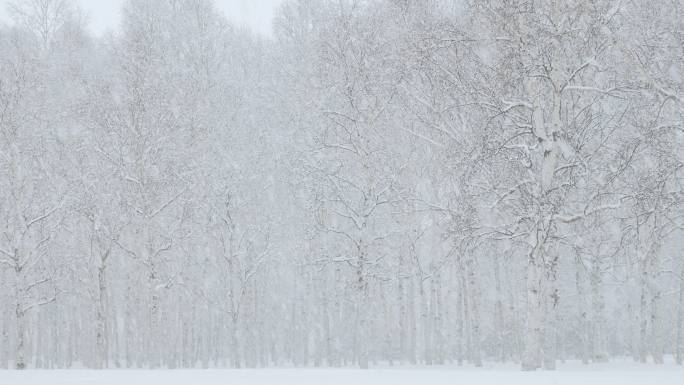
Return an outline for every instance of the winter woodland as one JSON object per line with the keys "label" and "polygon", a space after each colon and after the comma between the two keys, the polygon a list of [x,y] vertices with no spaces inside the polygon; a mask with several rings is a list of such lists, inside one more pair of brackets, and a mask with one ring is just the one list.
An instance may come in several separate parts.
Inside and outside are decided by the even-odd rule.
{"label": "winter woodland", "polygon": [[209,0],[127,0],[119,30],[97,37],[88,35],[84,13],[69,0],[21,0],[8,3],[13,22],[0,27],[0,368],[159,368],[416,365],[514,363],[524,370],[552,369],[565,359],[589,364],[618,358],[660,364],[673,355],[680,365],[684,359],[684,7],[682,0],[288,0],[279,7],[268,38],[231,25]]}

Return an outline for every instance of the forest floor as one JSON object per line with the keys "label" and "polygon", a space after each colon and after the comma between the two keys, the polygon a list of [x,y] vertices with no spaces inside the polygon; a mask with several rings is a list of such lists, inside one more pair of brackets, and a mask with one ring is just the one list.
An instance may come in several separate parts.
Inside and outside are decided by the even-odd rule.
{"label": "forest floor", "polygon": [[488,385],[493,384],[512,385],[684,385],[684,367],[668,363],[664,365],[640,364],[629,361],[618,361],[609,363],[584,366],[575,362],[560,364],[557,371],[520,372],[518,366],[489,364],[482,368],[447,366],[418,367],[398,366],[363,370],[351,368],[336,369],[243,369],[239,370],[221,369],[193,370],[28,370],[23,371],[5,370],[0,371],[0,385],[141,385],[145,384],[176,385],[338,385],[447,385],[461,384]]}

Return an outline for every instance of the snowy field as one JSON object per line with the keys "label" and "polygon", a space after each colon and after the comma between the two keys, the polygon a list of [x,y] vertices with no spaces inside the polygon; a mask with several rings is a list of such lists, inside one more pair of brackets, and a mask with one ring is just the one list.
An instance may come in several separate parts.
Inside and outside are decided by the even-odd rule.
{"label": "snowy field", "polygon": [[684,385],[684,368],[669,364],[664,366],[642,365],[626,362],[601,365],[583,366],[573,363],[562,365],[555,371],[521,372],[515,366],[493,367],[482,369],[450,367],[416,368],[402,367],[362,370],[349,368],[345,369],[259,369],[225,370],[219,369],[197,370],[48,370],[0,371],[0,385],[140,385],[144,384],[183,385],[255,384],[296,385],[402,385],[406,384],[433,385],[499,384],[512,385],[637,385]]}

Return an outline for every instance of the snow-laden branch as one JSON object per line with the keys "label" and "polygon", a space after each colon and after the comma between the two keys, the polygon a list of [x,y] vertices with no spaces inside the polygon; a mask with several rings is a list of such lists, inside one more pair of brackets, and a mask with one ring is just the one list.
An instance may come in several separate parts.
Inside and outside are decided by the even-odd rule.
{"label": "snow-laden branch", "polygon": [[595,59],[591,59],[587,60],[573,71],[568,78],[564,81],[559,90],[561,94],[573,81],[583,70],[591,66],[598,66],[596,63]]}
{"label": "snow-laden branch", "polygon": [[39,286],[50,281],[52,279],[48,278],[44,278],[37,281],[31,283],[25,286],[25,291],[29,291],[35,287]]}
{"label": "snow-laden branch", "polygon": [[423,135],[402,126],[400,126],[401,129],[406,132],[418,138],[426,141],[436,146],[441,148],[446,147],[445,145],[437,142]]}
{"label": "snow-laden branch", "polygon": [[519,190],[522,186],[535,183],[531,180],[524,180],[511,188],[496,200],[489,208],[491,210],[497,207],[501,202],[508,197]]}
{"label": "snow-laden branch", "polygon": [[25,313],[31,309],[35,307],[38,307],[46,305],[55,302],[57,297],[55,296],[48,298],[44,298],[40,300],[30,304],[23,307],[22,310]]}
{"label": "snow-laden branch", "polygon": [[9,267],[13,267],[16,265],[9,260],[7,259],[2,258],[4,259],[0,259],[0,264],[3,264]]}
{"label": "snow-laden branch", "polygon": [[150,214],[149,218],[153,218],[174,202],[183,194],[190,189],[190,186],[186,186],[186,187],[166,202],[163,204],[157,209]]}
{"label": "snow-laden branch", "polygon": [[501,113],[505,113],[515,108],[520,107],[526,108],[530,110],[534,110],[534,106],[528,102],[522,101],[510,101],[502,99],[501,101],[504,105],[504,107],[501,111]]}
{"label": "snow-laden branch", "polygon": [[60,204],[47,211],[47,212],[27,222],[26,227],[28,229],[33,225],[46,219],[56,211],[58,210],[61,205],[62,204]]}
{"label": "snow-laden branch", "polygon": [[574,85],[572,86],[567,86],[563,89],[567,90],[576,91],[594,92],[602,94],[611,95],[615,96],[614,92],[621,89],[617,87],[613,87],[605,89],[600,88],[591,86],[579,85]]}
{"label": "snow-laden branch", "polygon": [[567,223],[572,223],[586,218],[590,216],[606,210],[616,210],[621,208],[622,206],[618,204],[614,204],[610,205],[604,205],[593,209],[589,211],[585,211],[581,213],[569,214],[559,214],[554,216],[554,218],[562,222]]}
{"label": "snow-laden branch", "polygon": [[8,251],[1,248],[0,249],[0,253],[5,255],[10,258],[14,258],[15,257],[14,254],[13,254]]}

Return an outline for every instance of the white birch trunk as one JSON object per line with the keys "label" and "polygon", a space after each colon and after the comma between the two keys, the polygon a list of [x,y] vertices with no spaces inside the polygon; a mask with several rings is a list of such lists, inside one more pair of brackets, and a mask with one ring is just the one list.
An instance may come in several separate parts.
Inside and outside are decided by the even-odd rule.
{"label": "white birch trunk", "polygon": [[100,266],[98,266],[98,292],[96,318],[97,318],[96,344],[97,352],[97,360],[96,367],[101,368],[108,368],[108,342],[107,344],[108,331],[106,307],[106,295],[107,291],[106,278],[106,262],[109,252],[108,250],[104,255],[101,256]]}
{"label": "white birch trunk", "polygon": [[592,352],[592,360],[595,362],[607,362],[606,345],[604,327],[605,327],[604,308],[605,308],[603,296],[601,289],[602,276],[600,259],[596,255],[592,262],[592,270],[590,278],[592,309],[592,343],[593,347]]}
{"label": "white birch trunk", "polygon": [[443,320],[442,287],[441,273],[439,269],[435,271],[432,285],[433,320],[434,319],[433,331],[434,339],[434,358],[437,365],[443,365],[445,360],[444,353],[445,355],[445,339],[443,333]]}
{"label": "white birch trunk", "polygon": [[481,340],[481,328],[479,294],[479,290],[474,257],[470,252],[466,263],[467,279],[467,287],[469,311],[470,318],[469,322],[470,326],[470,361],[477,367],[482,367]]}
{"label": "white birch trunk", "polygon": [[[2,324],[0,339],[0,368],[5,369],[9,369],[9,361],[11,356],[10,347],[10,337],[9,339],[10,331],[10,322],[11,312],[3,312],[0,317]],[[5,280],[6,276],[3,271],[2,278]],[[3,302],[2,305],[10,307],[9,305]]]}
{"label": "white birch trunk", "polygon": [[557,332],[559,292],[557,278],[557,254],[553,257],[549,256],[545,265],[546,270],[545,289],[546,294],[544,302],[545,314],[544,318],[545,320],[543,336],[543,367],[547,370],[555,370],[557,357]]}
{"label": "white birch trunk", "polygon": [[651,351],[653,358],[655,364],[664,364],[664,340],[662,305],[662,293],[658,277],[660,270],[660,259],[657,247],[650,259],[651,268],[649,268],[651,276],[650,279],[650,285],[651,301],[650,306],[651,336]]}
{"label": "white birch trunk", "polygon": [[675,356],[677,365],[682,365],[684,361],[684,261],[681,261],[680,271],[679,278],[679,298],[678,303],[677,326],[677,332],[676,353]]}
{"label": "white birch trunk", "polygon": [[21,292],[19,291],[15,308],[16,332],[15,355],[15,368],[20,370],[26,368],[26,329],[25,312],[23,309],[22,301],[20,299]]}
{"label": "white birch trunk", "polygon": [[649,283],[649,276],[647,255],[641,254],[639,262],[639,282],[640,288],[639,331],[639,362],[646,363],[649,348],[648,333],[648,325],[649,313],[648,309]]}
{"label": "white birch trunk", "polygon": [[356,313],[357,313],[358,325],[357,335],[358,363],[361,369],[368,369],[369,365],[369,351],[368,340],[370,336],[369,329],[370,325],[368,311],[368,306],[369,284],[366,275],[365,269],[367,261],[367,255],[366,244],[362,234],[359,238],[357,266],[356,267],[357,293],[358,297],[356,305],[357,306]]}
{"label": "white birch trunk", "polygon": [[404,281],[405,281],[404,274],[405,274],[404,269],[404,255],[401,251],[399,254],[399,264],[397,278],[397,300],[399,308],[399,317],[398,321],[399,337],[399,359],[401,363],[408,357],[407,348],[407,308],[406,303]]}
{"label": "white birch trunk", "polygon": [[524,341],[524,349],[522,363],[522,369],[526,371],[532,371],[541,367],[542,357],[542,336],[544,324],[544,300],[542,280],[543,273],[541,264],[543,264],[543,246],[538,243],[529,255],[528,260],[526,284],[526,297],[527,301],[526,305],[527,311]]}
{"label": "white birch trunk", "polygon": [[417,364],[416,350],[418,334],[417,328],[415,290],[415,283],[416,279],[421,279],[413,274],[408,281],[407,297],[408,313],[408,328],[409,332],[408,341],[408,357],[411,364]]}
{"label": "white birch trunk", "polygon": [[425,279],[421,277],[419,289],[421,312],[421,319],[423,335],[423,360],[426,365],[432,365],[432,341],[431,324],[429,314],[429,302],[425,288]]}
{"label": "white birch trunk", "polygon": [[466,293],[465,286],[465,279],[463,271],[462,264],[459,263],[457,283],[458,281],[457,298],[456,329],[456,348],[457,362],[460,367],[463,363],[466,349],[465,336],[465,319],[467,314],[465,297]]}
{"label": "white birch trunk", "polygon": [[577,299],[578,309],[579,324],[580,348],[581,360],[584,365],[588,364],[590,359],[590,340],[589,335],[590,331],[589,326],[588,315],[586,305],[586,295],[584,279],[584,267],[580,254],[576,255],[576,285],[578,300]]}
{"label": "white birch trunk", "polygon": [[497,346],[498,352],[497,357],[501,362],[505,362],[507,358],[506,348],[507,344],[504,328],[503,296],[500,269],[500,257],[496,251],[493,256],[494,270],[495,290],[494,319],[495,334],[497,342]]}

